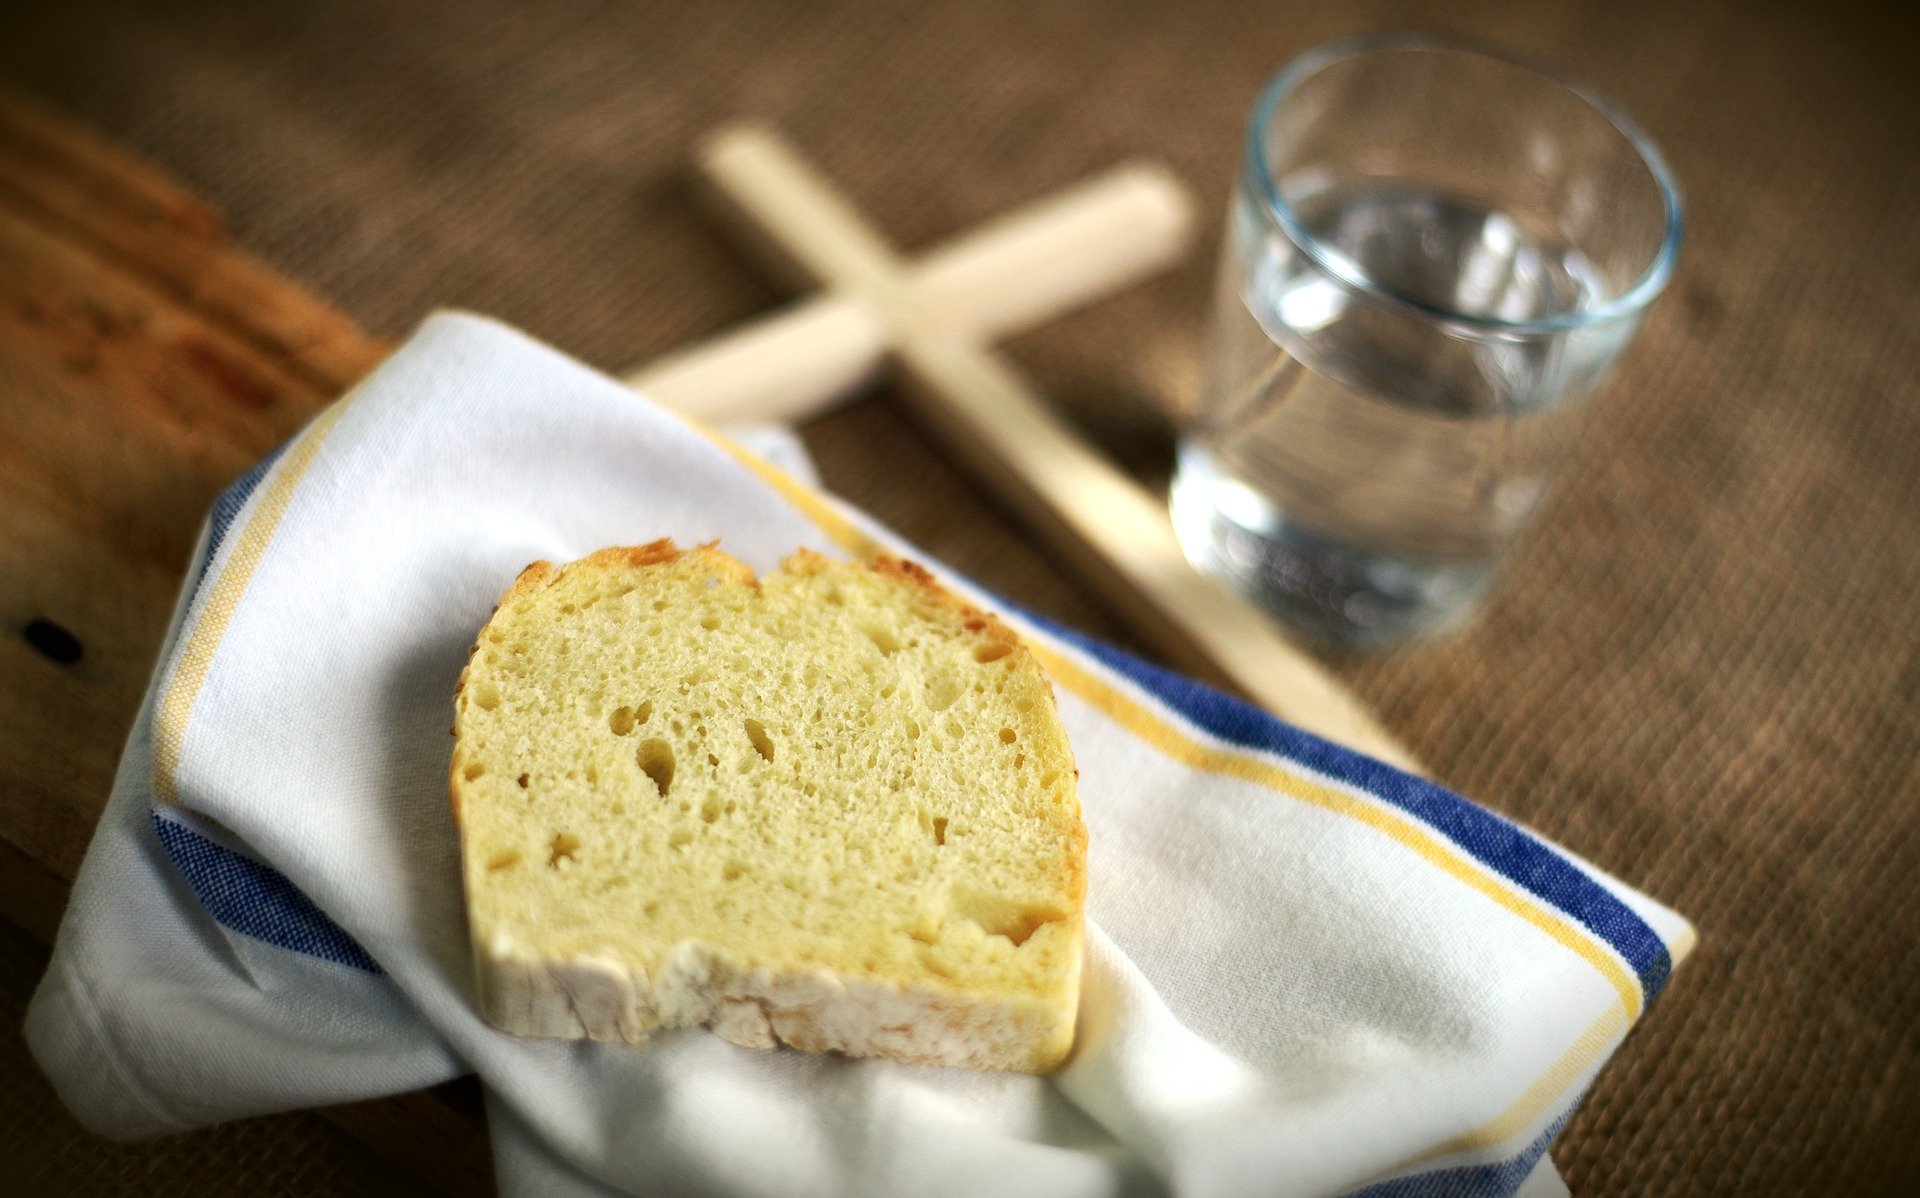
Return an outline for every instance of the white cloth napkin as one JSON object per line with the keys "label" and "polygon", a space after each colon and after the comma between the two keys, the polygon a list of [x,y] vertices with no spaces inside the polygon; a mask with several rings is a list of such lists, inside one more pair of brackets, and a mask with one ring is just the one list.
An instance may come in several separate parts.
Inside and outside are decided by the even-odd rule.
{"label": "white cloth napkin", "polygon": [[478,317],[442,316],[217,503],[26,1029],[34,1052],[75,1114],[107,1136],[145,1137],[258,1113],[390,1094],[476,1071],[488,1089],[500,1182],[507,1193],[984,1194],[1505,1193],[1554,1181],[1543,1153],[1583,1091],[1693,939],[1682,918],[1524,830],[1439,788],[1286,727],[1261,712],[1087,640],[1013,613],[1053,675],[1078,761],[1090,842],[1090,939],[1077,1051],[1047,1080],[736,1048],[699,1029],[670,1031],[639,1047],[512,1038],[478,1019],[446,784],[452,689],[474,631],[524,564],[654,539],[713,540],[762,571],[802,544],[832,553],[913,549],[860,515],[555,352]]}

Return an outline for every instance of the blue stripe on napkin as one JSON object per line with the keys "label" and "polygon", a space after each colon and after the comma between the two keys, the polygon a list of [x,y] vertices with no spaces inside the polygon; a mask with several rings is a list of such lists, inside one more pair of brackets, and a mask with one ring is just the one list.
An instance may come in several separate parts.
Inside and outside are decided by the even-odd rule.
{"label": "blue stripe on napkin", "polygon": [[1615,950],[1636,971],[1646,999],[1650,1002],[1671,975],[1672,961],[1664,942],[1636,913],[1577,866],[1516,825],[1432,783],[1283,723],[1265,711],[1020,608],[1021,615],[1135,683],[1198,727],[1231,744],[1271,752],[1368,793],[1408,813],[1511,882],[1574,919]]}
{"label": "blue stripe on napkin", "polygon": [[384,972],[365,950],[278,871],[229,849],[182,824],[152,812],[152,822],[161,845],[208,913],[222,926],[263,942],[384,977]]}
{"label": "blue stripe on napkin", "polygon": [[[160,843],[177,870],[215,921],[228,929],[281,948],[384,976],[380,967],[356,940],[331,920],[279,871],[242,855],[155,810],[151,818]],[[209,512],[207,541],[192,585],[196,594],[217,552],[249,498],[296,437],[277,446],[220,493]]]}

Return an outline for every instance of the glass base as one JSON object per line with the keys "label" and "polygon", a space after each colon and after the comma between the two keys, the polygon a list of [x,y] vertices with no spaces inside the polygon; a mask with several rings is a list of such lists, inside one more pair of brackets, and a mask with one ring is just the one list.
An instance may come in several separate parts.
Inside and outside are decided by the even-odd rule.
{"label": "glass base", "polygon": [[1183,551],[1198,569],[1215,576],[1307,635],[1343,649],[1383,649],[1450,630],[1472,616],[1491,586],[1493,561],[1436,561],[1383,552],[1354,545],[1292,521],[1251,488],[1217,470],[1204,450],[1183,448],[1171,491],[1171,515]]}

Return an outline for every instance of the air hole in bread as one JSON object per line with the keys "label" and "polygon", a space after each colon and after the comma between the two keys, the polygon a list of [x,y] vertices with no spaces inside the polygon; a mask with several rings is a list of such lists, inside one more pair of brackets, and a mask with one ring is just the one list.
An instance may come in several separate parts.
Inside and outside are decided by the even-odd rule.
{"label": "air hole in bread", "polygon": [[616,736],[624,736],[630,734],[638,721],[633,707],[623,705],[615,709],[609,716],[609,728]]}
{"label": "air hole in bread", "polygon": [[745,731],[756,753],[767,762],[771,763],[775,757],[774,745],[761,721],[751,718],[744,720]]}
{"label": "air hole in bread", "polygon": [[518,787],[524,790],[528,788],[530,783],[530,774],[523,772],[516,779]]}
{"label": "air hole in bread", "polygon": [[1017,738],[1017,733],[1012,727],[1002,727],[999,733],[999,737],[1002,743],[1007,744],[1012,744],[1016,742]]}
{"label": "air hole in bread", "polygon": [[891,655],[900,651],[902,644],[896,631],[891,627],[876,621],[869,621],[863,625],[862,630],[865,634],[884,655]]}
{"label": "air hole in bread", "polygon": [[946,816],[932,818],[932,830],[935,843],[939,846],[944,846],[947,841],[947,833],[949,825],[949,820]]}
{"label": "air hole in bread", "polygon": [[570,864],[581,845],[579,838],[570,833],[562,831],[555,834],[550,843],[549,865],[557,868],[564,862]]}
{"label": "air hole in bread", "polygon": [[710,795],[703,800],[700,811],[701,820],[710,824],[716,822],[721,816],[724,809],[722,800],[718,796]]}
{"label": "air hole in bread", "polygon": [[707,615],[701,619],[700,623],[702,628],[708,631],[717,631],[721,626],[720,618],[714,615]]}
{"label": "air hole in bread", "polygon": [[692,842],[693,834],[690,830],[682,828],[672,832],[668,840],[668,846],[672,849],[684,849]]}
{"label": "air hole in bread", "polygon": [[466,765],[462,772],[464,778],[469,781],[475,780],[484,775],[485,769],[483,764],[477,762]]}
{"label": "air hole in bread", "polygon": [[506,849],[494,853],[486,860],[486,868],[490,871],[496,872],[513,867],[519,863],[522,858],[521,853],[515,849]]}
{"label": "air hole in bread", "polygon": [[1012,647],[1006,643],[997,641],[978,647],[974,652],[974,657],[976,661],[984,664],[994,662],[1006,657],[1012,652]]}
{"label": "air hole in bread", "polygon": [[930,972],[945,978],[957,980],[956,972],[952,967],[937,958],[930,952],[924,949],[921,952],[921,961]]}
{"label": "air hole in bread", "polygon": [[474,703],[484,710],[491,711],[496,709],[500,702],[500,694],[496,686],[489,682],[483,682],[474,688],[473,699]]}
{"label": "air hole in bread", "polygon": [[675,772],[676,760],[673,748],[666,740],[656,737],[643,740],[637,749],[637,761],[642,771],[653,781],[661,796],[666,797],[670,792]]}
{"label": "air hole in bread", "polygon": [[728,861],[722,872],[723,881],[730,882],[737,881],[747,873],[747,867],[739,861]]}
{"label": "air hole in bread", "polygon": [[940,673],[928,680],[923,695],[927,707],[933,711],[944,711],[960,698],[965,689],[964,684],[952,673]]}
{"label": "air hole in bread", "polygon": [[1024,945],[1042,927],[1065,918],[1065,912],[1051,906],[1030,903],[995,894],[956,888],[952,897],[952,909],[956,916],[974,923],[987,935],[1002,937],[1017,947]]}

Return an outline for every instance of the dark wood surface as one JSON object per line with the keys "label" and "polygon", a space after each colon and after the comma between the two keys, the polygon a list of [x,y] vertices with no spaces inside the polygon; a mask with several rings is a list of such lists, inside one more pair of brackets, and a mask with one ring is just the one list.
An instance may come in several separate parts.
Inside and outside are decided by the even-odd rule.
{"label": "dark wood surface", "polygon": [[[109,788],[123,738],[146,683],[197,527],[216,492],[380,359],[386,346],[228,242],[216,213],[155,170],[21,95],[0,92],[0,414],[0,743],[0,913],[48,942]],[[491,1160],[470,1086],[328,1109],[327,1118],[436,1189],[463,1194],[489,1191]]]}
{"label": "dark wood surface", "polygon": [[[0,92],[0,378],[0,622],[0,671],[10,683],[0,690],[0,835],[60,877],[72,877],[106,796],[122,740],[146,683],[194,536],[213,495],[380,358],[382,344],[229,244],[213,211],[149,167],[20,95]],[[35,624],[71,638],[71,649],[49,651]]]}

